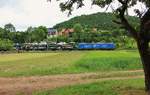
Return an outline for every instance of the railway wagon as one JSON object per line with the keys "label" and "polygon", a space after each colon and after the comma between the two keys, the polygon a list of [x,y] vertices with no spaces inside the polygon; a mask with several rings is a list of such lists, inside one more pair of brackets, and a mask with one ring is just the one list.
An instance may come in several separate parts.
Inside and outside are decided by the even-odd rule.
{"label": "railway wagon", "polygon": [[110,50],[114,50],[116,47],[114,43],[79,43],[77,46],[78,49],[81,50],[89,50],[92,49],[90,50],[94,49],[96,50],[99,49]]}

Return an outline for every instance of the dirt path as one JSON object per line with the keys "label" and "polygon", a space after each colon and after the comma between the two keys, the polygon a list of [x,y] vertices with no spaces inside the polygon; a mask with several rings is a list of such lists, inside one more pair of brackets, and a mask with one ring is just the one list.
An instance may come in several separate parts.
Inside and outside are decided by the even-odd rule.
{"label": "dirt path", "polygon": [[[50,89],[53,89],[57,87],[68,86],[68,85],[81,84],[93,82],[97,81],[114,80],[128,79],[139,78],[143,78],[143,76],[141,75],[135,75],[123,77],[121,76],[122,77],[117,76],[113,77],[100,76],[101,73],[84,73],[80,74],[70,74],[60,75],[42,76],[27,77],[11,78],[0,78],[0,95],[14,95],[18,94],[23,93],[23,95],[30,95],[35,91]],[[129,71],[115,72],[111,72],[111,74],[120,73],[127,73],[144,72],[141,70],[137,70],[135,71]],[[96,77],[97,75],[99,77]],[[94,75],[95,77],[93,77]]]}

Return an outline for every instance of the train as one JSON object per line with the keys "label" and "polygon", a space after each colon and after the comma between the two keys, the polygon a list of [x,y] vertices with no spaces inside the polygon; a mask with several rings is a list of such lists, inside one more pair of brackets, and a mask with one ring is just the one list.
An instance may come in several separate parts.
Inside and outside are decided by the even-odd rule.
{"label": "train", "polygon": [[15,44],[14,47],[16,50],[28,50],[26,51],[35,50],[112,50],[116,49],[116,45],[113,43],[63,43],[65,42],[61,43],[48,43],[44,42],[46,43],[29,43],[19,44]]}

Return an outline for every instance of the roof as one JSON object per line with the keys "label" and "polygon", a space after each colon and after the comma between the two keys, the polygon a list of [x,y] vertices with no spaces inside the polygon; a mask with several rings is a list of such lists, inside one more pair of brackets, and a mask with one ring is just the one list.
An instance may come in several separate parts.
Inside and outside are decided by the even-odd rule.
{"label": "roof", "polygon": [[48,32],[57,32],[57,29],[52,28],[48,28]]}

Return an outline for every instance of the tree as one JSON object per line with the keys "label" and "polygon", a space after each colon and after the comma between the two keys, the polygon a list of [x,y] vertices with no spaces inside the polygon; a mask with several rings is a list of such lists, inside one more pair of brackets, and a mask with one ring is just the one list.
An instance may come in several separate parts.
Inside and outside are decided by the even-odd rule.
{"label": "tree", "polygon": [[43,40],[47,38],[48,31],[46,27],[44,26],[39,26],[38,29],[41,33],[41,40]]}
{"label": "tree", "polygon": [[83,29],[81,25],[79,24],[75,24],[73,28],[74,32],[73,35],[72,35],[75,42],[81,42],[81,38],[80,38],[83,31]]}
{"label": "tree", "polygon": [[10,32],[16,32],[16,30],[13,24],[9,23],[10,24],[6,24],[4,27],[4,29]]}
{"label": "tree", "polygon": [[39,42],[42,41],[47,38],[47,34],[48,34],[47,28],[43,26],[41,26],[37,27],[34,31],[33,34],[35,38],[35,41]]}
{"label": "tree", "polygon": [[[115,23],[120,24],[122,28],[123,28],[132,35],[132,36],[136,41],[140,55],[142,62],[145,75],[145,84],[146,90],[148,94],[149,95],[150,95],[150,59],[149,61],[150,55],[150,45],[149,47],[150,39],[150,5],[150,1],[148,0],[115,0],[121,5],[115,10],[114,11],[116,15],[117,18],[118,19],[114,21]],[[138,28],[135,28],[130,22],[130,20],[126,18],[126,13],[128,9],[136,5],[139,1],[145,5],[145,9],[144,12],[141,12],[139,8],[136,8],[134,12],[136,13],[140,20]],[[68,10],[70,15],[73,10],[73,6],[76,5],[78,9],[79,8],[83,6],[84,6],[84,0],[67,0],[61,3],[60,2],[60,7],[62,11],[64,11]],[[96,5],[103,8],[107,6],[109,7],[109,5],[114,6],[112,5],[111,5],[114,0],[92,0],[92,5]],[[50,1],[52,0],[48,0]],[[59,1],[61,0],[57,0]]]}
{"label": "tree", "polygon": [[26,40],[25,38],[26,42],[39,42],[45,40],[47,37],[47,32],[48,34],[47,28],[43,26],[38,26],[40,27],[36,27],[32,28],[34,27],[29,27],[26,32],[25,35],[26,33]]}
{"label": "tree", "polygon": [[27,43],[31,43],[33,38],[33,31],[36,29],[34,28],[30,26],[31,27],[28,27],[27,31],[26,29],[26,34],[25,38],[26,38],[25,42]]}

